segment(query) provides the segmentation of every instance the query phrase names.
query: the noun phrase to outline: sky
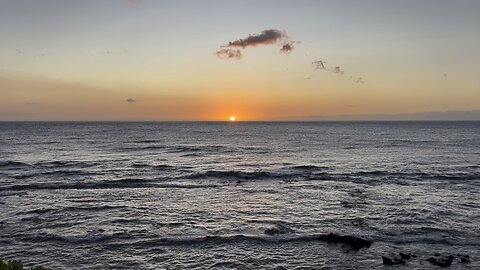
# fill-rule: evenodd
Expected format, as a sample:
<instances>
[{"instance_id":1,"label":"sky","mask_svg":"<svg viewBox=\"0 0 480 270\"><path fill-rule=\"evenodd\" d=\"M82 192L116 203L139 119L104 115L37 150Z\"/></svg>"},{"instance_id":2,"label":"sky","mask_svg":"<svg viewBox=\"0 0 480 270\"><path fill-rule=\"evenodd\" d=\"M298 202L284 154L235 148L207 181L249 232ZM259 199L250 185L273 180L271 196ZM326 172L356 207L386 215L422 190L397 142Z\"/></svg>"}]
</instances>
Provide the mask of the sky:
<instances>
[{"instance_id":1,"label":"sky","mask_svg":"<svg viewBox=\"0 0 480 270\"><path fill-rule=\"evenodd\" d=\"M62 0L0 0L0 120L201 120L225 120L233 115L239 120L250 121L314 119L342 115L381 115L429 112L480 110L480 0L362 0L315 1L251 0L240 1L200 0L101 0L66 1Z\"/></svg>"}]
</instances>

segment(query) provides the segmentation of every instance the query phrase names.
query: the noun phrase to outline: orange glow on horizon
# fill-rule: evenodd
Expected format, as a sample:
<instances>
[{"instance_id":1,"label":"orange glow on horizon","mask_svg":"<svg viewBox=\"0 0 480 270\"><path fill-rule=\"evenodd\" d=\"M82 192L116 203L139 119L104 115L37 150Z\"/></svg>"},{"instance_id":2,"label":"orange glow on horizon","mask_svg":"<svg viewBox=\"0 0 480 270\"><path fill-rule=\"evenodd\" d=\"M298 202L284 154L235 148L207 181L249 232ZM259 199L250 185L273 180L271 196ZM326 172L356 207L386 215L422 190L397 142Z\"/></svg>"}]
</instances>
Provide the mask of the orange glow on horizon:
<instances>
[{"instance_id":1,"label":"orange glow on horizon","mask_svg":"<svg viewBox=\"0 0 480 270\"><path fill-rule=\"evenodd\" d=\"M229 121L236 121L236 117L235 116L231 116L229 119Z\"/></svg>"}]
</instances>

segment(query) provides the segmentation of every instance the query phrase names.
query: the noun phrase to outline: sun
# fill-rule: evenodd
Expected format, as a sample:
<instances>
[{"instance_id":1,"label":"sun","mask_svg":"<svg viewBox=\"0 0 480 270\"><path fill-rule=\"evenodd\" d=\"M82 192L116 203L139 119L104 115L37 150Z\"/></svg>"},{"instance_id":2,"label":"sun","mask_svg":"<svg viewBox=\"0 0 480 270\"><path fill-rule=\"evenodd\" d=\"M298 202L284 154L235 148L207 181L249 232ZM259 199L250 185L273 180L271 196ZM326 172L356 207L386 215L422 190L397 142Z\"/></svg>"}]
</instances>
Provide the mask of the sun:
<instances>
[{"instance_id":1,"label":"sun","mask_svg":"<svg viewBox=\"0 0 480 270\"><path fill-rule=\"evenodd\" d=\"M234 116L230 116L229 121L236 121L236 117Z\"/></svg>"}]
</instances>

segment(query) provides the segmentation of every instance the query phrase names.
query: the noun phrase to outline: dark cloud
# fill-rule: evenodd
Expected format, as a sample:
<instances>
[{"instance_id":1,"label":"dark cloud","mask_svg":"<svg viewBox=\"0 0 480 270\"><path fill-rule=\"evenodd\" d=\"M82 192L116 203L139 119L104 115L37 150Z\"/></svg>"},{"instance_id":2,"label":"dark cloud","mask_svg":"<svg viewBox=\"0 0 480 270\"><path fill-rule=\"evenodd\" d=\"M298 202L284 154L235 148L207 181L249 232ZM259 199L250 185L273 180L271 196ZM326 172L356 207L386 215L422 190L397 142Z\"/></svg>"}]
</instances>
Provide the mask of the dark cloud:
<instances>
[{"instance_id":1,"label":"dark cloud","mask_svg":"<svg viewBox=\"0 0 480 270\"><path fill-rule=\"evenodd\" d=\"M133 103L137 101L136 100L132 98L128 98L126 101L129 103Z\"/></svg>"},{"instance_id":2,"label":"dark cloud","mask_svg":"<svg viewBox=\"0 0 480 270\"><path fill-rule=\"evenodd\" d=\"M227 47L238 47L245 48L251 46L266 45L270 45L274 44L278 42L285 41L288 37L285 32L273 29L263 30L260 34L254 35L250 35L246 38L233 41L228 43Z\"/></svg>"},{"instance_id":3,"label":"dark cloud","mask_svg":"<svg viewBox=\"0 0 480 270\"><path fill-rule=\"evenodd\" d=\"M294 48L294 42L290 40L290 39L286 33L287 32L274 29L263 30L260 34L252 34L245 38L238 39L230 42L226 45L221 46L221 49L214 54L221 58L232 59L242 59L242 50L248 47L254 47L262 45L276 45L280 46L280 52L285 53L291 52Z\"/></svg>"}]
</instances>

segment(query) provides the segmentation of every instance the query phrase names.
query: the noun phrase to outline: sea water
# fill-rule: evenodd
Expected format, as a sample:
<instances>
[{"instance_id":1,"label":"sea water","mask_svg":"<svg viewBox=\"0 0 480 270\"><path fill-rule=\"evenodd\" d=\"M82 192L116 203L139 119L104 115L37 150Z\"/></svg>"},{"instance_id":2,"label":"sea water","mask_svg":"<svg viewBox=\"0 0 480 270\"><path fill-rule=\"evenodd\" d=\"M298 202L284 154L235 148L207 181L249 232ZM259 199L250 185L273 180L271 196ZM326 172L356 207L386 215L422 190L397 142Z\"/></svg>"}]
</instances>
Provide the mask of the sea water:
<instances>
[{"instance_id":1,"label":"sea water","mask_svg":"<svg viewBox=\"0 0 480 270\"><path fill-rule=\"evenodd\" d=\"M435 267L425 260L433 255L469 254L471 263L453 262L455 269L480 269L480 122L260 122L0 122L0 260L19 259L30 265L41 265L55 269L371 269L383 267L381 256L395 257L400 251L418 256L407 262L407 268L428 269ZM345 245L318 241L317 236L327 233L356 236L374 241L371 247L354 250Z\"/></svg>"}]
</instances>

